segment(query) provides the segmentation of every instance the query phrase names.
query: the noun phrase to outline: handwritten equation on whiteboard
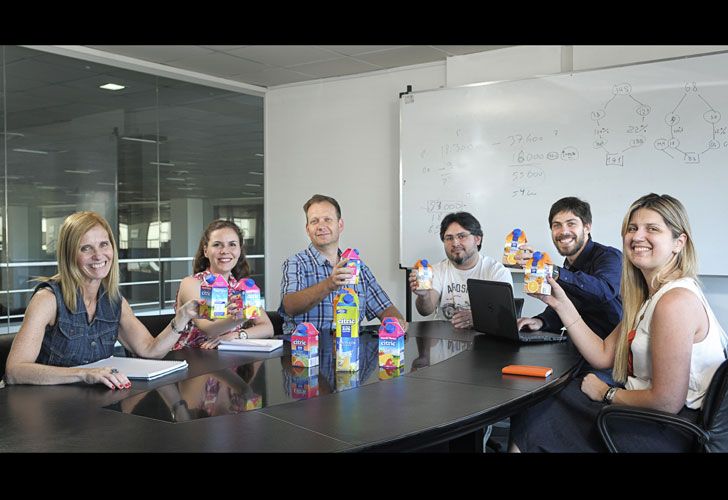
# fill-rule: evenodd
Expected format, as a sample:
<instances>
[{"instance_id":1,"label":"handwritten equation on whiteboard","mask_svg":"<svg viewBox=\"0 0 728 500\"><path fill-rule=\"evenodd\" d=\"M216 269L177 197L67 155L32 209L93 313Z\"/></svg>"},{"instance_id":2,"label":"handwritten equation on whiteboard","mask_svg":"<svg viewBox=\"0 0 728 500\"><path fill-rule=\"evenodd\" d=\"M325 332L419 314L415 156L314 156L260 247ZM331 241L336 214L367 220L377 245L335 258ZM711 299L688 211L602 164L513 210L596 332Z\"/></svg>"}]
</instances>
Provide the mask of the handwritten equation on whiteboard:
<instances>
[{"instance_id":1,"label":"handwritten equation on whiteboard","mask_svg":"<svg viewBox=\"0 0 728 500\"><path fill-rule=\"evenodd\" d=\"M428 233L433 234L439 234L441 220L447 215L451 213L465 210L468 205L465 201L459 200L445 200L436 199L432 200L427 200L425 210L428 215Z\"/></svg>"}]
</instances>

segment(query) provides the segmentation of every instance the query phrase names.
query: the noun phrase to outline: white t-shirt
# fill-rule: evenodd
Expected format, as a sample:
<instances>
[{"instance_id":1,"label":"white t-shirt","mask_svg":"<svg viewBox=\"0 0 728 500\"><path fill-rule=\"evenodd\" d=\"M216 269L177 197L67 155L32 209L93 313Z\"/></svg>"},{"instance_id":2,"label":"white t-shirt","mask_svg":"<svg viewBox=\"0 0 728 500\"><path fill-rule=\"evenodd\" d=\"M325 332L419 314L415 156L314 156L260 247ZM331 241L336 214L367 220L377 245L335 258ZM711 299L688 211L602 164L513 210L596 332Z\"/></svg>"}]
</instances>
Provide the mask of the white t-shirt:
<instances>
[{"instance_id":1,"label":"white t-shirt","mask_svg":"<svg viewBox=\"0 0 728 500\"><path fill-rule=\"evenodd\" d=\"M467 279L477 279L506 282L513 286L511 272L498 261L490 257L478 254L479 258L475 266L467 270L458 270L448 258L433 265L433 279L432 283L433 289L440 294L440 302L434 318L450 320L456 311L462 309L470 309L467 287Z\"/></svg>"},{"instance_id":2,"label":"white t-shirt","mask_svg":"<svg viewBox=\"0 0 728 500\"><path fill-rule=\"evenodd\" d=\"M705 308L709 319L709 329L707 335L701 342L693 343L692 349L688 390L685 405L695 410L701 408L706 390L716 370L725 359L723 352L726 341L726 335L718 322L698 284L691 278L681 278L668 283L661 287L653 297L644 303L638 314L638 318L645 312L636 329L636 333L631 346L634 376L629 376L625 388L632 390L642 390L649 389L652 385L652 358L650 338L650 326L655 307L660 299L668 290L679 287L686 288L697 295Z\"/></svg>"}]
</instances>

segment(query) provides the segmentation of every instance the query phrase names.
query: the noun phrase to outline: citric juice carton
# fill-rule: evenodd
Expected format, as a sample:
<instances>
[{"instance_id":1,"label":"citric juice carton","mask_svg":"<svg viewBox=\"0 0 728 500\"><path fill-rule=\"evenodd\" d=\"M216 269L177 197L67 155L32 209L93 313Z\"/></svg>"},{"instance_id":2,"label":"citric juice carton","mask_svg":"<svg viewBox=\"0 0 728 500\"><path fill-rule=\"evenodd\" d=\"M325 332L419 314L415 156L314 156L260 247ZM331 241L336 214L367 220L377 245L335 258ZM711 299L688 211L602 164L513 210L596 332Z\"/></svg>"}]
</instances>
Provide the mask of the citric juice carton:
<instances>
[{"instance_id":1,"label":"citric juice carton","mask_svg":"<svg viewBox=\"0 0 728 500\"><path fill-rule=\"evenodd\" d=\"M337 371L335 374L335 381L336 391L338 392L358 387L359 385L359 372L343 372Z\"/></svg>"},{"instance_id":2,"label":"citric juice carton","mask_svg":"<svg viewBox=\"0 0 728 500\"><path fill-rule=\"evenodd\" d=\"M348 288L344 288L341 294L337 295L333 302L335 325L336 323L335 341L336 363L336 371L352 372L359 370L359 301L358 296L353 289Z\"/></svg>"},{"instance_id":3,"label":"citric juice carton","mask_svg":"<svg viewBox=\"0 0 728 500\"><path fill-rule=\"evenodd\" d=\"M294 399L307 399L319 396L319 385L318 381L319 371L319 366L291 366L291 383L290 388L291 392L290 396Z\"/></svg>"},{"instance_id":4,"label":"citric juice carton","mask_svg":"<svg viewBox=\"0 0 728 500\"><path fill-rule=\"evenodd\" d=\"M245 411L248 411L262 408L263 404L262 396L257 394L253 394L250 398L245 400Z\"/></svg>"},{"instance_id":5,"label":"citric juice carton","mask_svg":"<svg viewBox=\"0 0 728 500\"><path fill-rule=\"evenodd\" d=\"M217 319L224 319L229 317L227 310L229 288L228 287L228 282L220 275L211 274L201 283L200 298L205 300L205 304L201 305L199 309L199 317L212 320Z\"/></svg>"},{"instance_id":6,"label":"citric juice carton","mask_svg":"<svg viewBox=\"0 0 728 500\"><path fill-rule=\"evenodd\" d=\"M527 243L526 233L517 227L506 236L502 261L505 266L514 267L518 267L515 256L518 251L518 246Z\"/></svg>"},{"instance_id":7,"label":"citric juice carton","mask_svg":"<svg viewBox=\"0 0 728 500\"><path fill-rule=\"evenodd\" d=\"M546 278L552 275L553 271L553 264L548 253L538 251L533 253L532 257L524 268L525 272L524 281L524 291L528 293L537 293L547 295L551 295L551 287Z\"/></svg>"},{"instance_id":8,"label":"citric juice carton","mask_svg":"<svg viewBox=\"0 0 728 500\"><path fill-rule=\"evenodd\" d=\"M348 259L346 267L352 270L353 275L350 279L345 282L345 284L359 284L360 280L361 266L361 260L357 249L348 248L342 253L341 258L344 259Z\"/></svg>"},{"instance_id":9,"label":"citric juice carton","mask_svg":"<svg viewBox=\"0 0 728 500\"><path fill-rule=\"evenodd\" d=\"M319 341L318 336L319 332L314 325L308 322L303 322L298 325L291 336L291 362L292 366L309 367L318 365L319 361L318 347Z\"/></svg>"},{"instance_id":10,"label":"citric juice carton","mask_svg":"<svg viewBox=\"0 0 728 500\"><path fill-rule=\"evenodd\" d=\"M404 365L404 331L398 321L394 318L384 318L378 332L379 342L379 367L397 368Z\"/></svg>"},{"instance_id":11,"label":"citric juice carton","mask_svg":"<svg viewBox=\"0 0 728 500\"><path fill-rule=\"evenodd\" d=\"M253 279L248 278L240 281L243 292L243 317L246 319L255 319L260 317L262 305L260 290Z\"/></svg>"},{"instance_id":12,"label":"citric juice carton","mask_svg":"<svg viewBox=\"0 0 728 500\"><path fill-rule=\"evenodd\" d=\"M427 259L418 260L414 267L416 272L418 289L427 290L432 289L433 270L429 263Z\"/></svg>"},{"instance_id":13,"label":"citric juice carton","mask_svg":"<svg viewBox=\"0 0 728 500\"><path fill-rule=\"evenodd\" d=\"M379 369L378 380L387 380L398 377L404 374L404 366L396 367L388 367L380 366Z\"/></svg>"}]
</instances>

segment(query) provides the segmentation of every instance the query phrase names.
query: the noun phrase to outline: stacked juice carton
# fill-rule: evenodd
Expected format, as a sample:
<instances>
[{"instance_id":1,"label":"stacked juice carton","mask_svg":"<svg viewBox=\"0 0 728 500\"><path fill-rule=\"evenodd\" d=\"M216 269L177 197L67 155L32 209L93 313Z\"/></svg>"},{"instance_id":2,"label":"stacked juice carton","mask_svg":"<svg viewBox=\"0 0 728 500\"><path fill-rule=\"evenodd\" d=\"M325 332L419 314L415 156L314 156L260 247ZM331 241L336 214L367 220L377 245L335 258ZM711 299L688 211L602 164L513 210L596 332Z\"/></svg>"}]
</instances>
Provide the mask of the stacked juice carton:
<instances>
[{"instance_id":1,"label":"stacked juice carton","mask_svg":"<svg viewBox=\"0 0 728 500\"><path fill-rule=\"evenodd\" d=\"M336 371L349 372L353 372L359 370L359 300L358 296L354 290L350 288L343 288L341 293L336 296L333 303L335 326L336 326L335 335Z\"/></svg>"}]
</instances>

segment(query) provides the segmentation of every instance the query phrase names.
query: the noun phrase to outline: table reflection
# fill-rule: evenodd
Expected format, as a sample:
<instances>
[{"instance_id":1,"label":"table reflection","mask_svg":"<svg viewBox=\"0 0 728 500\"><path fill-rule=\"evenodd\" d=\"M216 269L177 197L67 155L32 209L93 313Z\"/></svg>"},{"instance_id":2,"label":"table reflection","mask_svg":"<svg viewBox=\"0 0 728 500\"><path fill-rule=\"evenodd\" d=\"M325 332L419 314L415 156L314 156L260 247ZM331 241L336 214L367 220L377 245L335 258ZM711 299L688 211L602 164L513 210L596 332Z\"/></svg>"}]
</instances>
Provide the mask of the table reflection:
<instances>
[{"instance_id":1,"label":"table reflection","mask_svg":"<svg viewBox=\"0 0 728 500\"><path fill-rule=\"evenodd\" d=\"M326 331L319 335L319 364L312 367L291 366L290 336L283 337L286 341L280 357L260 360L194 377L131 396L107 407L120 412L171 422L179 422L244 412L278 404L312 398L355 388L361 385L387 381L447 359L469 348L471 342L418 337L408 337L405 342L405 365L399 368L378 367L379 355L378 337L366 334L360 336L360 369L355 372L336 372L336 366L333 337Z\"/></svg>"}]
</instances>

